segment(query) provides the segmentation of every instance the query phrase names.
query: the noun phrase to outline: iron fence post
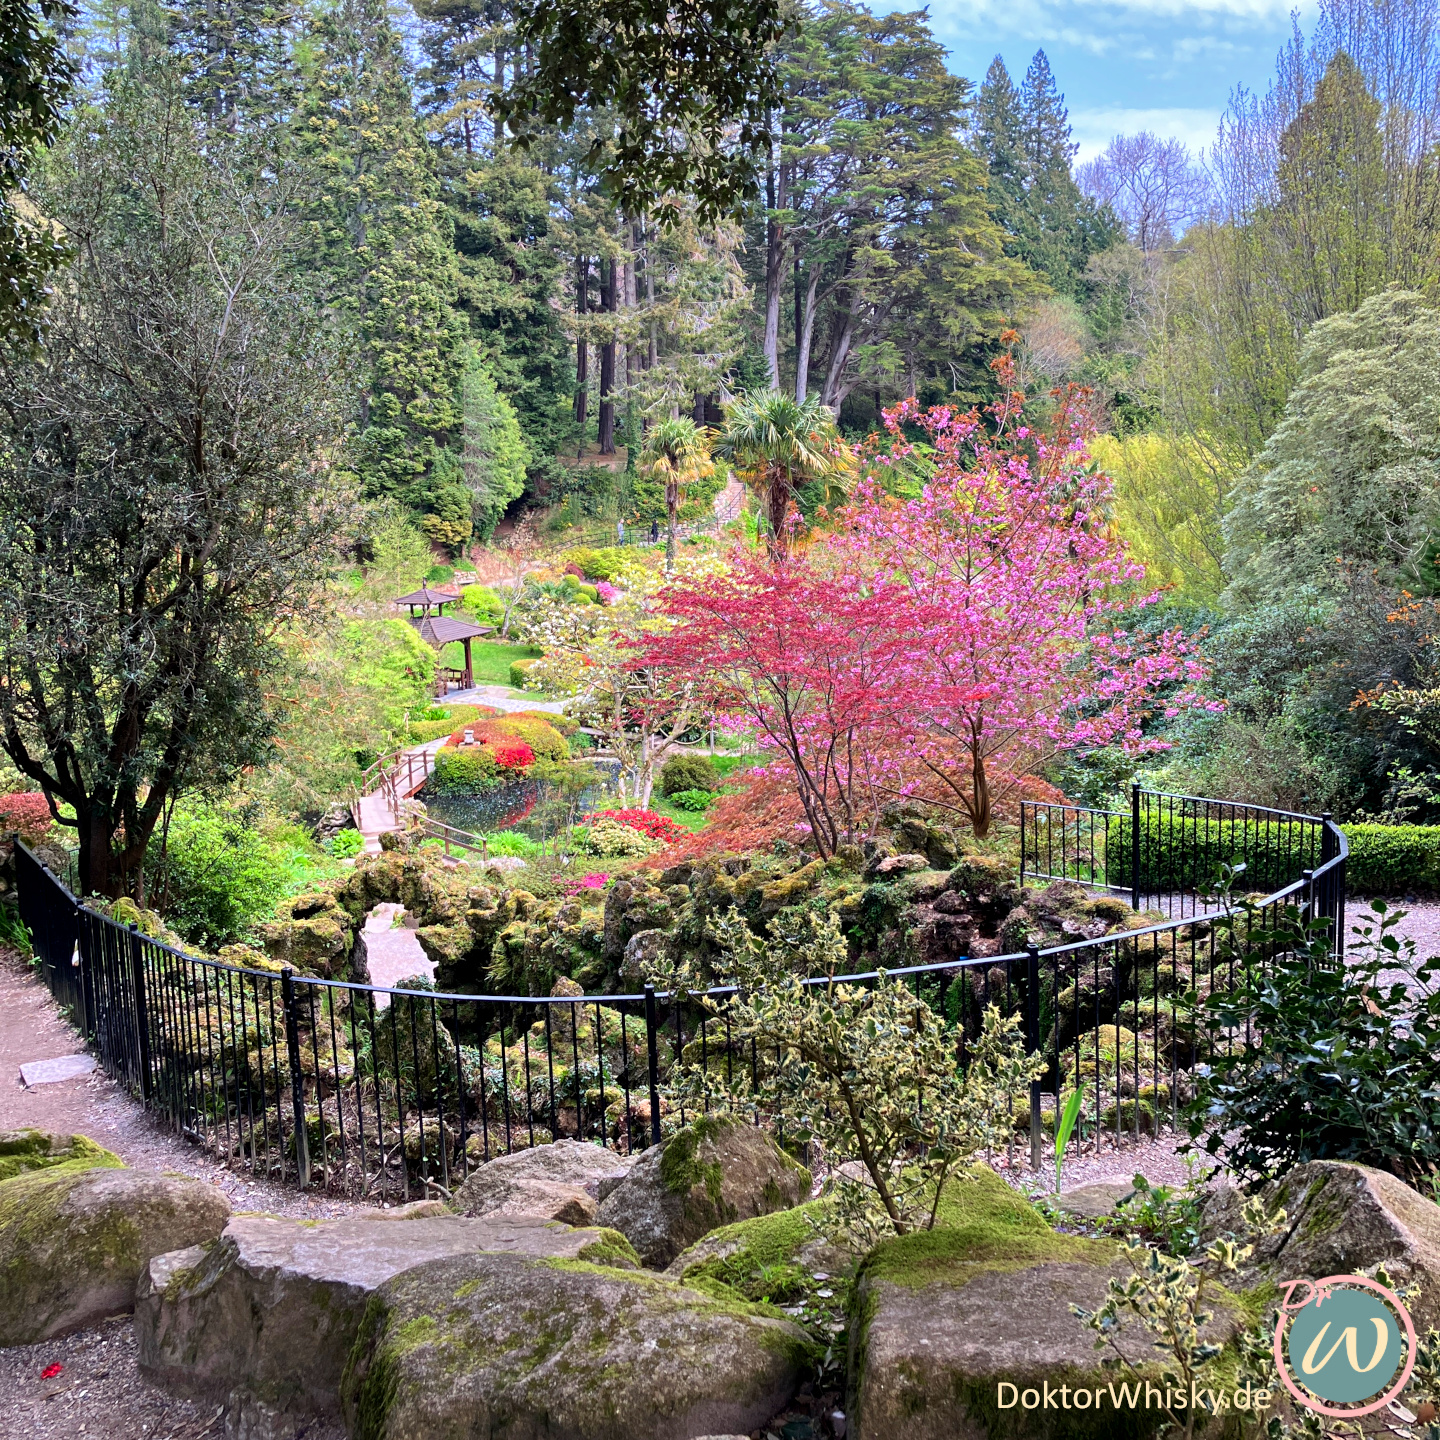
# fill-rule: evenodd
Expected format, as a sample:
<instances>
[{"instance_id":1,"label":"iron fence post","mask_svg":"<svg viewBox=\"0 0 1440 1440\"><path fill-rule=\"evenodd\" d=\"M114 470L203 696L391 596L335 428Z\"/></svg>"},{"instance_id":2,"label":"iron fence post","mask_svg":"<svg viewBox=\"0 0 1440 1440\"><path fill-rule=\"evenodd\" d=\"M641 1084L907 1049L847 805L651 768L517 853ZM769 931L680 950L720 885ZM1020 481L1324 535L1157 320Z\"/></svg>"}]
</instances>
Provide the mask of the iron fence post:
<instances>
[{"instance_id":1,"label":"iron fence post","mask_svg":"<svg viewBox=\"0 0 1440 1440\"><path fill-rule=\"evenodd\" d=\"M152 1079L148 1005L146 991L144 962L137 924L131 923L129 927L132 980L134 991L134 1010L136 1023L140 1086L142 1103L148 1107L152 1096Z\"/></svg>"},{"instance_id":2,"label":"iron fence post","mask_svg":"<svg viewBox=\"0 0 1440 1440\"><path fill-rule=\"evenodd\" d=\"M281 972L282 1006L285 1023L290 1074L297 1166L300 1188L308 1188L310 1181L310 1167L305 1117L304 1084L300 1060L300 1047L293 976L295 972L287 967Z\"/></svg>"},{"instance_id":3,"label":"iron fence post","mask_svg":"<svg viewBox=\"0 0 1440 1440\"><path fill-rule=\"evenodd\" d=\"M1031 940L1026 946L1027 962L1025 1000L1025 1043L1027 1056L1034 1056L1040 1051L1040 957L1038 945ZM1041 1082L1038 1076L1030 1082L1029 1104L1030 1118L1031 1168L1036 1170L1040 1168L1042 1135L1041 1112Z\"/></svg>"},{"instance_id":4,"label":"iron fence post","mask_svg":"<svg viewBox=\"0 0 1440 1440\"><path fill-rule=\"evenodd\" d=\"M1026 854L1026 802L1022 799L1019 806L1020 814L1020 836L1018 881L1020 886L1024 886Z\"/></svg>"},{"instance_id":5,"label":"iron fence post","mask_svg":"<svg viewBox=\"0 0 1440 1440\"><path fill-rule=\"evenodd\" d=\"M658 1053L658 1025L656 995L653 985L648 983L644 987L648 1077L650 1104L650 1128L652 1145L659 1144L661 1139Z\"/></svg>"},{"instance_id":6,"label":"iron fence post","mask_svg":"<svg viewBox=\"0 0 1440 1440\"><path fill-rule=\"evenodd\" d=\"M1132 886L1132 909L1138 911L1140 904L1140 859L1141 849L1140 840L1141 788L1138 782L1132 782L1131 813L1131 834L1130 838Z\"/></svg>"}]
</instances>

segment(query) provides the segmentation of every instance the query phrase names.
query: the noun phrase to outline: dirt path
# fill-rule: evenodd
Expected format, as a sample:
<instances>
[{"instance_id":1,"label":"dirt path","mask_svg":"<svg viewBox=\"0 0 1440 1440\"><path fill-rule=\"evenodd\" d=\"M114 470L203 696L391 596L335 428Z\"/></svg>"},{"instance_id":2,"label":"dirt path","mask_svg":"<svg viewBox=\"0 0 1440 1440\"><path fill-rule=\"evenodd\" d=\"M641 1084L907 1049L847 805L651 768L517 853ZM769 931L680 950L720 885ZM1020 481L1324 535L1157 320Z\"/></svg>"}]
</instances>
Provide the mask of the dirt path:
<instances>
[{"instance_id":1,"label":"dirt path","mask_svg":"<svg viewBox=\"0 0 1440 1440\"><path fill-rule=\"evenodd\" d=\"M85 1077L25 1088L19 1079L20 1064L81 1053L84 1048L76 1031L64 1020L46 988L12 950L0 950L0 1129L35 1127L66 1133L83 1133L117 1154L131 1167L177 1172L219 1186L234 1208L314 1218L345 1214L362 1207L344 1200L312 1197L226 1169L201 1149L166 1129L99 1070Z\"/></svg>"},{"instance_id":2,"label":"dirt path","mask_svg":"<svg viewBox=\"0 0 1440 1440\"><path fill-rule=\"evenodd\" d=\"M312 1219L343 1214L363 1207L344 1201L315 1199L226 1170L197 1148L162 1127L104 1074L24 1088L18 1075L21 1063L81 1053L80 1037L63 1018L45 986L13 952L0 949L0 1130L32 1126L68 1133L84 1133L121 1156L128 1166L180 1173L219 1186L236 1210L260 1210ZM77 1437L119 1440L218 1440L223 1430L217 1408L173 1397L141 1378L137 1366L133 1323L128 1316L37 1345L0 1349L0 1436L7 1440L73 1440ZM316 1424L306 1432L306 1440L344 1440L340 1427Z\"/></svg>"}]
</instances>

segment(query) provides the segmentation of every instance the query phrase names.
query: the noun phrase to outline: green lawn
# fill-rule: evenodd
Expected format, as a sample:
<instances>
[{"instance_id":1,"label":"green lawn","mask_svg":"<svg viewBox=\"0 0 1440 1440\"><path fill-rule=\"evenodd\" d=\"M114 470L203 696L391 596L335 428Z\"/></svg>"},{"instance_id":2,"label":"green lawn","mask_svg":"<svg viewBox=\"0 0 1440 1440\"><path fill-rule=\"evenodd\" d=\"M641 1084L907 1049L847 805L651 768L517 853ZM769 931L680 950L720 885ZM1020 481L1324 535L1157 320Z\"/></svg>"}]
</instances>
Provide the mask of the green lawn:
<instances>
[{"instance_id":1,"label":"green lawn","mask_svg":"<svg viewBox=\"0 0 1440 1440\"><path fill-rule=\"evenodd\" d=\"M475 640L471 646L474 680L476 684L510 684L510 665L514 660L539 657L543 652L538 646L514 645L484 640ZM463 649L457 642L443 648L440 664L459 669L463 664Z\"/></svg>"}]
</instances>

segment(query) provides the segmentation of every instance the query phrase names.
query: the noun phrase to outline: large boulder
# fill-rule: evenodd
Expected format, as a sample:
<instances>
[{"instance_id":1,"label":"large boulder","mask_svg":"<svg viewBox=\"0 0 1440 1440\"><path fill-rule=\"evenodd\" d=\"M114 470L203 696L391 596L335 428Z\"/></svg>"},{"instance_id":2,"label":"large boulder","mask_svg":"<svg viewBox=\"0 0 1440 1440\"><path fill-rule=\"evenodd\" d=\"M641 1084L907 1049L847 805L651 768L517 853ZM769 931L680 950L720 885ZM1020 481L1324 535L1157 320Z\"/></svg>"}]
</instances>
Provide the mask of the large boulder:
<instances>
[{"instance_id":1,"label":"large boulder","mask_svg":"<svg viewBox=\"0 0 1440 1440\"><path fill-rule=\"evenodd\" d=\"M0 1183L27 1172L64 1166L72 1170L92 1168L123 1168L123 1163L118 1156L83 1135L60 1134L32 1128L0 1131Z\"/></svg>"},{"instance_id":2,"label":"large boulder","mask_svg":"<svg viewBox=\"0 0 1440 1440\"><path fill-rule=\"evenodd\" d=\"M229 1204L218 1188L192 1179L101 1165L82 1168L73 1161L21 1174L0 1184L0 1323L0 1346L34 1343L132 1309L138 1277L155 1255L217 1238L229 1217Z\"/></svg>"},{"instance_id":3,"label":"large boulder","mask_svg":"<svg viewBox=\"0 0 1440 1440\"><path fill-rule=\"evenodd\" d=\"M380 1286L406 1269L426 1261L484 1251L635 1266L637 1258L620 1235L595 1229L576 1229L530 1217L465 1218L412 1211L402 1220L363 1216L316 1222L258 1216L236 1216L214 1244L156 1258L141 1278L136 1299L138 1360L144 1373L173 1391L226 1405L230 1430L255 1440L293 1435L317 1415L338 1415L341 1376L367 1304Z\"/></svg>"},{"instance_id":4,"label":"large boulder","mask_svg":"<svg viewBox=\"0 0 1440 1440\"><path fill-rule=\"evenodd\" d=\"M505 1435L506 1440L683 1440L719 1433L750 1432L787 1403L810 1360L810 1343L802 1330L764 1308L720 1298L653 1276L618 1271L595 1265L482 1255L429 1262L394 1278L376 1293L344 1382L348 1431L367 1440L412 1440Z\"/></svg>"},{"instance_id":5,"label":"large boulder","mask_svg":"<svg viewBox=\"0 0 1440 1440\"><path fill-rule=\"evenodd\" d=\"M1164 1421L1163 1411L1131 1407L1107 1389L1118 1374L1101 1366L1092 1334L1069 1310L1074 1303L1093 1310L1103 1303L1111 1276L1123 1272L1113 1244L1054 1232L1036 1210L992 1172L983 1170L948 1187L938 1228L881 1242L862 1266L850 1343L850 1434L860 1440L990 1440L991 1436L1060 1437L1121 1437L1150 1435ZM1117 1341L1126 1359L1148 1379L1158 1377L1157 1356L1148 1333L1133 1325ZM1223 1342L1240 1329L1239 1314L1219 1305L1205 1338ZM1000 1408L1001 1383L1036 1391L1040 1406ZM1088 1390L1085 1409L1071 1403L1075 1389ZM1135 1380L1129 1368L1119 1379Z\"/></svg>"},{"instance_id":6,"label":"large boulder","mask_svg":"<svg viewBox=\"0 0 1440 1440\"><path fill-rule=\"evenodd\" d=\"M648 1267L660 1269L669 1265L681 1251L717 1227L796 1206L810 1196L811 1173L785 1154L766 1132L733 1117L703 1117L642 1154L624 1180L600 1203L599 1222L624 1233Z\"/></svg>"},{"instance_id":7,"label":"large boulder","mask_svg":"<svg viewBox=\"0 0 1440 1440\"><path fill-rule=\"evenodd\" d=\"M1346 1162L1315 1161L1296 1168L1265 1191L1264 1198L1270 1209L1285 1208L1288 1222L1279 1234L1258 1241L1250 1277L1277 1282L1295 1278L1318 1279L1333 1275L1357 1273L1382 1261L1396 1285L1418 1284L1419 1296L1408 1306L1420 1332L1440 1323L1440 1207L1389 1173ZM1204 1237L1241 1232L1243 1197L1228 1183L1209 1190L1201 1213Z\"/></svg>"},{"instance_id":8,"label":"large boulder","mask_svg":"<svg viewBox=\"0 0 1440 1440\"><path fill-rule=\"evenodd\" d=\"M633 1160L597 1145L564 1139L493 1159L471 1172L456 1194L457 1203L466 1215L531 1215L575 1225L593 1225L597 1219L599 1184L627 1171Z\"/></svg>"}]
</instances>

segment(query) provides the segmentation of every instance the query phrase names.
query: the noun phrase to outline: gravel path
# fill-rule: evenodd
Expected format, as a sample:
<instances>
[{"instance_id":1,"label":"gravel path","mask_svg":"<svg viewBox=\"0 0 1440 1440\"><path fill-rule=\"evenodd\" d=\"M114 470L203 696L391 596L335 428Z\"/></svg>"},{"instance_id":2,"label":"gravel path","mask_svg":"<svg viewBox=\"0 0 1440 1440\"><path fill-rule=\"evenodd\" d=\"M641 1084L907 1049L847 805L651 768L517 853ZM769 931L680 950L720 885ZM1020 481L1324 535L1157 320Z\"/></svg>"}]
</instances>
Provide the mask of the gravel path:
<instances>
[{"instance_id":1,"label":"gravel path","mask_svg":"<svg viewBox=\"0 0 1440 1440\"><path fill-rule=\"evenodd\" d=\"M80 1037L60 1014L47 989L13 951L0 951L0 1130L32 1126L68 1133L84 1133L120 1155L128 1166L176 1172L219 1186L236 1210L258 1210L307 1218L325 1218L365 1208L345 1200L316 1199L226 1170L199 1149L160 1126L122 1090L102 1074L27 1088L20 1085L19 1064L82 1052ZM0 1436L5 1440L69 1440L91 1436L106 1440L218 1440L223 1432L217 1408L174 1398L142 1378L137 1369L133 1322L126 1316L38 1345L0 1349ZM305 1440L344 1440L339 1426L317 1424L305 1431ZM62 1368L47 1379L41 1373L56 1365Z\"/></svg>"},{"instance_id":2,"label":"gravel path","mask_svg":"<svg viewBox=\"0 0 1440 1440\"><path fill-rule=\"evenodd\" d=\"M19 1064L83 1052L80 1036L62 1017L47 988L12 951L0 951L0 1130L34 1126L64 1133L83 1133L117 1154L131 1167L170 1171L218 1185L236 1210L257 1210L312 1219L343 1215L365 1207L342 1199L313 1197L227 1169L202 1150L165 1128L100 1071L82 1078L25 1088L19 1080Z\"/></svg>"}]
</instances>

